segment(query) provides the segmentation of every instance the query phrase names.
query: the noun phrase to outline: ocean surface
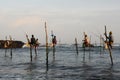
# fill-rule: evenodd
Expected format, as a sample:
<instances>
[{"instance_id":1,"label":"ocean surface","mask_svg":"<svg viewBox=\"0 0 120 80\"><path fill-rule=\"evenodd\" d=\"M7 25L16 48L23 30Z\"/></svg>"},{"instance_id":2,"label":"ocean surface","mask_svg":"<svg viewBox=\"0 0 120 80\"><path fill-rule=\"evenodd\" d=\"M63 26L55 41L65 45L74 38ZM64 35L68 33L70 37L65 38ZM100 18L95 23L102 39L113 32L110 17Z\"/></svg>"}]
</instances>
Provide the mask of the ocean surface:
<instances>
[{"instance_id":1,"label":"ocean surface","mask_svg":"<svg viewBox=\"0 0 120 80\"><path fill-rule=\"evenodd\" d=\"M33 54L32 61L31 63L30 54L30 49L28 48L12 49L12 57L10 56L11 50L9 49L0 49L0 80L120 80L120 46L117 46L113 47L112 52L113 61L113 65L111 65L111 62L108 50L105 50L101 47L88 48L84 51L85 50L81 47L78 48L78 52L77 54L75 45L69 45L63 44L65 45L60 45L56 46L56 48L54 52L52 48L49 48L48 61L48 66L46 63L46 48L41 46L42 47L38 47L37 52L37 57L33 48L32 56Z\"/></svg>"}]
</instances>

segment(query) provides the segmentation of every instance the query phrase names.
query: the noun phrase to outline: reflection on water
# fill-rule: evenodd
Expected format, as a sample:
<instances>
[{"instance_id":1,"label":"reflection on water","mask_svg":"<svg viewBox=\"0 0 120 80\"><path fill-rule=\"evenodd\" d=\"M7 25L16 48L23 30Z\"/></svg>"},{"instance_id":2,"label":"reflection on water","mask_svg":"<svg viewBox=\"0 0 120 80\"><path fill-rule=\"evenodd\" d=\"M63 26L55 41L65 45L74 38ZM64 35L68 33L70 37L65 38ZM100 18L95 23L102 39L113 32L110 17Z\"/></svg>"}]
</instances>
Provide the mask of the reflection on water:
<instances>
[{"instance_id":1,"label":"reflection on water","mask_svg":"<svg viewBox=\"0 0 120 80\"><path fill-rule=\"evenodd\" d=\"M113 56L114 64L112 67L110 61L109 54L107 50L102 51L98 48L92 48L94 49L90 51L88 50L84 51L83 49L79 47L79 52L80 53L76 54L76 50L75 46L67 45L63 45L61 46L57 46L54 50L53 48L49 48L48 59L48 70L46 68L46 48L43 47L39 47L37 51L38 55L36 56L33 51L33 60L31 63L30 58L30 52L28 48L18 49L13 49L13 55L12 60L10 54L10 50L5 51L5 49L1 49L0 52L0 80L119 80L120 78L120 61L119 48L116 48L112 50ZM47 70L47 74L46 71L46 69Z\"/></svg>"}]
</instances>

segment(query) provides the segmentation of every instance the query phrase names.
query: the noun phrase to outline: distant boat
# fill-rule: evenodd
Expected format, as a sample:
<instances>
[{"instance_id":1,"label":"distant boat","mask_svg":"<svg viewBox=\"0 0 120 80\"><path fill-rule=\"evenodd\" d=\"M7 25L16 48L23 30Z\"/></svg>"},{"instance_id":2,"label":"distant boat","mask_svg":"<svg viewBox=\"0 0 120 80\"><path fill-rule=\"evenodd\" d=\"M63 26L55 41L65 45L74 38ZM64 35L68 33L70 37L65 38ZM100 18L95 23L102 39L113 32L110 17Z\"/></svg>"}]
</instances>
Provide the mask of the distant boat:
<instances>
[{"instance_id":1,"label":"distant boat","mask_svg":"<svg viewBox=\"0 0 120 80\"><path fill-rule=\"evenodd\" d=\"M24 42L15 40L10 41L12 40L0 40L0 49L5 48L22 48L24 44Z\"/></svg>"}]
</instances>

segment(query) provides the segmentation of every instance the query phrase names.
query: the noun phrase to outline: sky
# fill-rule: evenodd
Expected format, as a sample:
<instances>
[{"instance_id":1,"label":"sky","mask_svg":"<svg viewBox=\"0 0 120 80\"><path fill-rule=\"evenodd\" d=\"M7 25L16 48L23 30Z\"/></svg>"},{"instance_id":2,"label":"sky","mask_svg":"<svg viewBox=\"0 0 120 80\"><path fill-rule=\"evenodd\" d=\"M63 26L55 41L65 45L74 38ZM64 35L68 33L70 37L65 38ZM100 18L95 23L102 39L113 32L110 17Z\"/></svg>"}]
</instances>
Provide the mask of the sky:
<instances>
[{"instance_id":1,"label":"sky","mask_svg":"<svg viewBox=\"0 0 120 80\"><path fill-rule=\"evenodd\" d=\"M76 38L78 39L78 43L82 43L83 37L83 32L86 32L90 38L91 35L91 41L92 43L96 42L99 43L100 41L99 37L100 35L104 36L104 27L106 24L107 28L107 32L112 31L115 43L119 43L120 39L119 33L120 27L120 0L0 0L0 39L5 39L6 35L7 36L9 40L9 35L11 35L14 40L20 40L24 42L27 42L25 34L26 35L27 33L29 37L29 39L33 33L36 39L37 38L38 38L40 43L45 43L45 33L44 24L46 21L48 31L49 41L51 41L51 32L52 30L55 36L56 34L57 40L58 42L65 43L72 43L76 42L73 40Z\"/></svg>"}]
</instances>

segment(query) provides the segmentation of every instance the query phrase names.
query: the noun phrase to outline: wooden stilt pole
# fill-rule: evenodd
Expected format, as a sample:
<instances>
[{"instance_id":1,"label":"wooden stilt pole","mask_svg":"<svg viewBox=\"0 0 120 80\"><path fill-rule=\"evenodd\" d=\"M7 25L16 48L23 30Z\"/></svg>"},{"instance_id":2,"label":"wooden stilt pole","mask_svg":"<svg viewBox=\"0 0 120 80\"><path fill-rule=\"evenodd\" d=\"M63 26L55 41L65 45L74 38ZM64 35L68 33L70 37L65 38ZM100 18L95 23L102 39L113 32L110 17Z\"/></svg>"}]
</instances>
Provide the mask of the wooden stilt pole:
<instances>
[{"instance_id":1,"label":"wooden stilt pole","mask_svg":"<svg viewBox=\"0 0 120 80\"><path fill-rule=\"evenodd\" d=\"M85 47L86 47L84 43L83 44L84 51L83 54L83 61L85 61ZM85 39L85 35L86 35L84 31L83 35L84 33L84 41Z\"/></svg>"},{"instance_id":2,"label":"wooden stilt pole","mask_svg":"<svg viewBox=\"0 0 120 80\"><path fill-rule=\"evenodd\" d=\"M107 29L105 25L105 31L106 41L105 42L107 43L108 49L110 56L112 66L113 65L113 61L111 48L110 47L108 43L107 42Z\"/></svg>"},{"instance_id":3,"label":"wooden stilt pole","mask_svg":"<svg viewBox=\"0 0 120 80\"><path fill-rule=\"evenodd\" d=\"M5 37L6 39L6 41L4 45L5 49L5 58L6 56L8 44L7 46L7 36Z\"/></svg>"},{"instance_id":4,"label":"wooden stilt pole","mask_svg":"<svg viewBox=\"0 0 120 80\"><path fill-rule=\"evenodd\" d=\"M102 40L101 39L102 39L102 35L100 35L100 54L101 56L102 51L101 47L102 49L102 45L101 44L102 44Z\"/></svg>"},{"instance_id":5,"label":"wooden stilt pole","mask_svg":"<svg viewBox=\"0 0 120 80\"><path fill-rule=\"evenodd\" d=\"M110 55L111 63L113 66L113 63L112 52L110 48L110 46L108 46L109 53Z\"/></svg>"},{"instance_id":6,"label":"wooden stilt pole","mask_svg":"<svg viewBox=\"0 0 120 80\"><path fill-rule=\"evenodd\" d=\"M55 44L53 44L53 57L55 61Z\"/></svg>"},{"instance_id":7,"label":"wooden stilt pole","mask_svg":"<svg viewBox=\"0 0 120 80\"><path fill-rule=\"evenodd\" d=\"M85 48L84 46L83 58L83 63L85 60Z\"/></svg>"},{"instance_id":8,"label":"wooden stilt pole","mask_svg":"<svg viewBox=\"0 0 120 80\"><path fill-rule=\"evenodd\" d=\"M32 63L32 45L30 43L30 57Z\"/></svg>"},{"instance_id":9,"label":"wooden stilt pole","mask_svg":"<svg viewBox=\"0 0 120 80\"><path fill-rule=\"evenodd\" d=\"M26 36L28 43L30 46L30 60L32 63L32 44L31 46L30 41L27 34L26 35Z\"/></svg>"},{"instance_id":10,"label":"wooden stilt pole","mask_svg":"<svg viewBox=\"0 0 120 80\"><path fill-rule=\"evenodd\" d=\"M37 57L37 48L36 43L34 47L35 47L35 54Z\"/></svg>"},{"instance_id":11,"label":"wooden stilt pole","mask_svg":"<svg viewBox=\"0 0 120 80\"><path fill-rule=\"evenodd\" d=\"M13 37L9 36L10 40L10 45L11 43L10 49L10 53L12 59L12 51L13 43L12 38Z\"/></svg>"},{"instance_id":12,"label":"wooden stilt pole","mask_svg":"<svg viewBox=\"0 0 120 80\"><path fill-rule=\"evenodd\" d=\"M45 21L45 27L46 39L46 71L48 71L48 36L46 23Z\"/></svg>"},{"instance_id":13,"label":"wooden stilt pole","mask_svg":"<svg viewBox=\"0 0 120 80\"><path fill-rule=\"evenodd\" d=\"M91 48L91 37L90 35L90 39L89 50L89 60L90 58L91 54L90 56Z\"/></svg>"},{"instance_id":14,"label":"wooden stilt pole","mask_svg":"<svg viewBox=\"0 0 120 80\"><path fill-rule=\"evenodd\" d=\"M55 59L55 44L53 44L53 37L54 39L53 29L51 32L52 40L53 47L52 45L53 51L53 62Z\"/></svg>"},{"instance_id":15,"label":"wooden stilt pole","mask_svg":"<svg viewBox=\"0 0 120 80\"><path fill-rule=\"evenodd\" d=\"M75 42L76 50L77 56L79 52L78 51L78 47L77 38L75 38Z\"/></svg>"},{"instance_id":16,"label":"wooden stilt pole","mask_svg":"<svg viewBox=\"0 0 120 80\"><path fill-rule=\"evenodd\" d=\"M55 46L53 46L53 61L55 61Z\"/></svg>"}]
</instances>

